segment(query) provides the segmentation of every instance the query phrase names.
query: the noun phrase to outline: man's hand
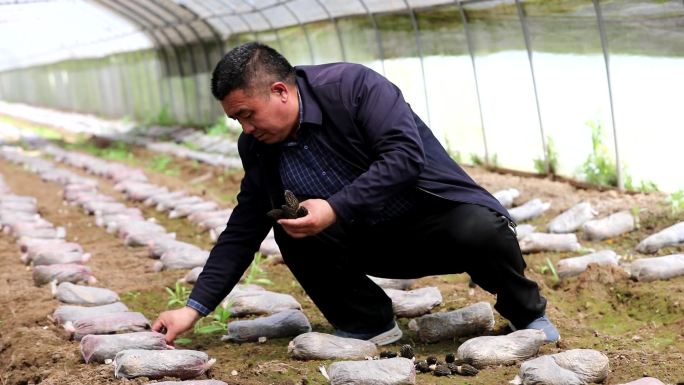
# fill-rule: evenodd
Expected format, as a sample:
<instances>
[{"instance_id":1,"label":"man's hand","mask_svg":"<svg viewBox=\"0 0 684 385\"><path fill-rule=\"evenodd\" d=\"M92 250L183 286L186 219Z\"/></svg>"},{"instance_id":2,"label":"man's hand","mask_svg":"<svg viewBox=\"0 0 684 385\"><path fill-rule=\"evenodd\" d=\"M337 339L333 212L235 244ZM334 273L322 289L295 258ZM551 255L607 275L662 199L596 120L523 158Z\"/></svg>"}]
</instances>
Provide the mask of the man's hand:
<instances>
[{"instance_id":1,"label":"man's hand","mask_svg":"<svg viewBox=\"0 0 684 385\"><path fill-rule=\"evenodd\" d=\"M277 221L289 235L295 238L301 238L317 234L332 224L336 222L336 215L334 211L327 201L322 199L309 199L300 203L300 206L305 207L309 213L306 216L295 219L281 219Z\"/></svg>"},{"instance_id":2,"label":"man's hand","mask_svg":"<svg viewBox=\"0 0 684 385\"><path fill-rule=\"evenodd\" d=\"M197 311L189 307L184 307L179 309L162 312L152 325L152 330L162 333L165 333L165 339L168 345L173 345L173 342L178 335L190 329L201 316Z\"/></svg>"}]
</instances>

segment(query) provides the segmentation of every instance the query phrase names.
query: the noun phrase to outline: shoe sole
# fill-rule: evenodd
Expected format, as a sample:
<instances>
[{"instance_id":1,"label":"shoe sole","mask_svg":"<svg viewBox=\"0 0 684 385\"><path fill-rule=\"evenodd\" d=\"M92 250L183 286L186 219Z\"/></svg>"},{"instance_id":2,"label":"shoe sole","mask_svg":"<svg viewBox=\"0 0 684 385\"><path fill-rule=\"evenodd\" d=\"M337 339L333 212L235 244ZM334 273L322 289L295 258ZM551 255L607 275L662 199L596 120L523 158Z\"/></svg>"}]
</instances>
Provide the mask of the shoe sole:
<instances>
[{"instance_id":1,"label":"shoe sole","mask_svg":"<svg viewBox=\"0 0 684 385\"><path fill-rule=\"evenodd\" d=\"M382 346L390 344L395 342L399 340L403 335L403 333L399 327L396 324L395 327L368 340L368 341L372 342L378 346Z\"/></svg>"}]
</instances>

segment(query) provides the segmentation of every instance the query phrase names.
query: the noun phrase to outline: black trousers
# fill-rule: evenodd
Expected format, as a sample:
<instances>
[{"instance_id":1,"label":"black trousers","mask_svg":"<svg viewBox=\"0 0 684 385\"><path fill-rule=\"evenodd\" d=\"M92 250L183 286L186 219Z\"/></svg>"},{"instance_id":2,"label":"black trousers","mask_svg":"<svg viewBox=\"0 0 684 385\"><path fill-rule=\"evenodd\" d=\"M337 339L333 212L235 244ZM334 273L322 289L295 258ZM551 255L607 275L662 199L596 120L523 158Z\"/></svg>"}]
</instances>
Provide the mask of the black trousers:
<instances>
[{"instance_id":1,"label":"black trousers","mask_svg":"<svg viewBox=\"0 0 684 385\"><path fill-rule=\"evenodd\" d=\"M434 275L468 273L475 283L498 297L494 308L517 328L523 327L544 313L546 301L540 294L538 285L524 276L525 263L515 235L506 218L483 206L428 197L423 199L415 211L402 219L375 225L333 225L318 235L299 239L290 238L281 228L276 228L276 238L285 262L308 295L335 328L350 332L365 333L384 331L394 318L391 300L367 275L385 278L417 278Z\"/></svg>"}]
</instances>

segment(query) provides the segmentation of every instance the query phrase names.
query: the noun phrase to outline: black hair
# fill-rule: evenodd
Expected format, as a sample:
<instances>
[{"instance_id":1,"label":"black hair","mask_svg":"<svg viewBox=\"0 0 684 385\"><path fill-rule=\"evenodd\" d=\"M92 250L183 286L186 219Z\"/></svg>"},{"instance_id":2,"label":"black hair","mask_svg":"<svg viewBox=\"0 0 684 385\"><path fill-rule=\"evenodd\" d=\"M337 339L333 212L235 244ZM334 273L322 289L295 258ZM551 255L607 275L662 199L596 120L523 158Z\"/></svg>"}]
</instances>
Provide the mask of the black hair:
<instances>
[{"instance_id":1,"label":"black hair","mask_svg":"<svg viewBox=\"0 0 684 385\"><path fill-rule=\"evenodd\" d=\"M255 92L260 92L259 86L279 81L294 85L295 71L291 64L276 50L264 44L257 42L249 42L232 49L218 62L212 74L211 89L213 96L220 101L233 91L241 89L248 93Z\"/></svg>"}]
</instances>

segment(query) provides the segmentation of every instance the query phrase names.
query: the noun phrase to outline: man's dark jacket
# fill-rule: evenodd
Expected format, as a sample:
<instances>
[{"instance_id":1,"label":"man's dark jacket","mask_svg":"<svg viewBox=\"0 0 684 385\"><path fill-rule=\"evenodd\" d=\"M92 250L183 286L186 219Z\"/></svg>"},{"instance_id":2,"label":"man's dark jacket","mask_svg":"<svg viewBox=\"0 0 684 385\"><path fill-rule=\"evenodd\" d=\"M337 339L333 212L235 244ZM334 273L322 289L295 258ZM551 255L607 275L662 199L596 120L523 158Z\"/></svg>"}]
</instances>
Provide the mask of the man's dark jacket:
<instances>
[{"instance_id":1,"label":"man's dark jacket","mask_svg":"<svg viewBox=\"0 0 684 385\"><path fill-rule=\"evenodd\" d=\"M350 184L327 199L340 221L352 224L362 220L382 209L384 201L406 188L416 188L449 200L480 204L508 217L508 212L493 196L473 181L451 157L429 129L411 109L397 87L379 74L362 65L346 63L331 64L296 67L297 83L304 109L303 124L320 131L320 143L332 153L359 170L361 175ZM240 279L273 224L266 212L283 204L283 192L279 172L279 144L269 145L257 141L254 137L242 133L237 143L244 170L244 174L236 205L223 232L218 239L190 297L210 309L214 309Z\"/></svg>"}]
</instances>

